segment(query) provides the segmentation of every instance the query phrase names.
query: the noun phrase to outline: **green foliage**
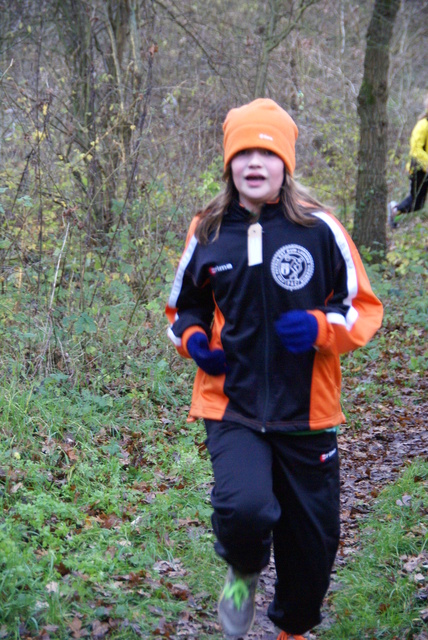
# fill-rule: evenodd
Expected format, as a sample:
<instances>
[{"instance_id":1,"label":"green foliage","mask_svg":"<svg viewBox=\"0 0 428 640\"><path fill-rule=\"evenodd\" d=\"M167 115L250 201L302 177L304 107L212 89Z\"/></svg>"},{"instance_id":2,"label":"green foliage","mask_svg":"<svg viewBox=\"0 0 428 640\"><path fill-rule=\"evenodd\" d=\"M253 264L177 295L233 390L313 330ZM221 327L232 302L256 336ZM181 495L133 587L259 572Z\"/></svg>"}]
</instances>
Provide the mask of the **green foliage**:
<instances>
[{"instance_id":1,"label":"green foliage","mask_svg":"<svg viewBox=\"0 0 428 640\"><path fill-rule=\"evenodd\" d=\"M426 224L417 221L417 218L412 226L411 233L396 238L395 242L387 254L387 263L392 266L396 274L403 276L410 274L415 274L416 278L420 280L422 286L422 278L426 277L427 271L426 257L421 250L426 232ZM399 224L403 224L405 216L401 216Z\"/></svg>"},{"instance_id":2,"label":"green foliage","mask_svg":"<svg viewBox=\"0 0 428 640\"><path fill-rule=\"evenodd\" d=\"M195 447L195 441L201 441L200 427L185 427L182 419L168 419L165 404L152 413L152 419L144 419L135 392L111 402L86 390L79 394L63 387L64 379L51 375L40 388L3 392L0 409L5 419L0 456L1 504L3 516L0 523L0 545L2 549L0 564L0 629L7 629L12 634L24 629L31 635L45 625L56 626L55 638L68 638L72 621L77 615L85 627L95 624L105 616L117 619L117 630L113 626L111 638L133 637L128 625L135 625L139 636L149 637L156 626L156 614L150 615L147 605L175 619L186 606L190 588L196 592L205 586L190 572L198 557L199 566L212 562L212 537L208 530L210 509L208 500L209 466L206 455ZM155 369L154 394L166 398L164 385L170 384L166 364L161 362ZM189 401L183 390L182 402Z\"/></svg>"},{"instance_id":3,"label":"green foliage","mask_svg":"<svg viewBox=\"0 0 428 640\"><path fill-rule=\"evenodd\" d=\"M423 523L427 508L428 465L422 459L408 467L402 478L379 495L360 532L359 549L354 558L342 569L338 569L337 586L328 600L332 610L330 621L320 636L329 640L372 638L390 640L417 637L423 627L424 593L427 578L426 550L428 532ZM382 264L368 264L367 268L372 285L383 303L385 314L382 328L367 346L343 357L344 404L350 429L357 432L360 440L370 425L382 438L390 432L398 434L414 421L424 421L424 394L421 383L428 364L424 338L428 325L426 282L425 244L427 220L409 218L406 225L402 224L394 233L390 251Z\"/></svg>"},{"instance_id":4,"label":"green foliage","mask_svg":"<svg viewBox=\"0 0 428 640\"><path fill-rule=\"evenodd\" d=\"M171 200L160 182L147 187L151 200L133 204L127 225L107 234L105 249L88 250L76 217L61 255L61 239L65 238L63 219L52 220L41 254L37 254L38 225L30 222L26 234L18 232L1 249L12 258L15 250L34 256L24 267L3 269L3 293L0 297L0 336L3 347L0 359L2 438L0 454L0 504L3 516L0 521L0 634L35 636L46 625L58 640L78 632L74 626L79 620L83 630L110 621L111 638L151 637L161 623L157 611L175 621L186 607L190 591L206 590L211 585L198 584L190 569L197 563L206 566L209 579L213 557L208 501L209 463L194 442L203 440L199 426L187 427L184 422L189 396L191 371L183 367L166 340L163 309L183 241L171 229L177 212L172 209L165 223L158 220L151 205L164 206ZM16 203L23 207L32 205L28 199Z\"/></svg>"},{"instance_id":5,"label":"green foliage","mask_svg":"<svg viewBox=\"0 0 428 640\"><path fill-rule=\"evenodd\" d=\"M201 205L205 205L220 192L222 185L219 179L223 172L223 160L222 156L218 156L207 168L204 172L202 172L195 183L194 188L197 195L198 201Z\"/></svg>"}]
</instances>

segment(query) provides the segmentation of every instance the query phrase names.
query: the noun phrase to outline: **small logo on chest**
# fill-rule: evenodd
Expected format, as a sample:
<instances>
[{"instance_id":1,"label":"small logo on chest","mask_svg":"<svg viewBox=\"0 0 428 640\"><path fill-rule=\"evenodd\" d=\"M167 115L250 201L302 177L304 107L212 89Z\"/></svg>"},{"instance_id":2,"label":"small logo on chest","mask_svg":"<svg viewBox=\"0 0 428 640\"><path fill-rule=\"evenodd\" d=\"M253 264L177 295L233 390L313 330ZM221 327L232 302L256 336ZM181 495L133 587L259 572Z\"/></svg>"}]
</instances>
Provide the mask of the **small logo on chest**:
<instances>
[{"instance_id":1,"label":"small logo on chest","mask_svg":"<svg viewBox=\"0 0 428 640\"><path fill-rule=\"evenodd\" d=\"M277 284L286 290L293 291L301 289L309 282L313 275L314 271L314 261L312 256L306 248L296 244L290 244L284 246L277 250L272 259L271 264L271 272L274 279Z\"/></svg>"},{"instance_id":2,"label":"small logo on chest","mask_svg":"<svg viewBox=\"0 0 428 640\"><path fill-rule=\"evenodd\" d=\"M233 265L230 263L214 266L209 267L209 272L211 275L215 275L222 272L228 271L233 269Z\"/></svg>"}]
</instances>

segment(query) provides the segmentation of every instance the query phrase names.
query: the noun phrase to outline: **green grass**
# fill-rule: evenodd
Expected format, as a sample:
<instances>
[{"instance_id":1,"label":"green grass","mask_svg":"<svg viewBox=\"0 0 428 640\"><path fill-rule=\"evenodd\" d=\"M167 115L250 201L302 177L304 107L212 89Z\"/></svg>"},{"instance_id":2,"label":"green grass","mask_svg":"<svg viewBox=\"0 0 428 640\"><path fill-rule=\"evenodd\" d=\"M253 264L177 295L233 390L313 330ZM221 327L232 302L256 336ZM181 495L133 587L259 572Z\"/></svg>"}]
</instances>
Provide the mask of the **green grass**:
<instances>
[{"instance_id":1,"label":"green grass","mask_svg":"<svg viewBox=\"0 0 428 640\"><path fill-rule=\"evenodd\" d=\"M182 424L162 428L150 423L126 425L111 411L106 411L102 421L111 425L91 429L86 425L99 422L89 415L79 416L76 408L64 426L61 403L19 396L15 393L13 401L5 404L14 407L14 422L4 429L0 460L2 518L0 522L0 629L7 629L12 638L23 632L36 635L45 625L56 626L55 638L69 638L71 624L76 617L87 628L104 619L112 620L109 638L150 637L156 625L157 613L175 620L188 607L189 593L204 593L212 584L211 567L215 565L209 528L209 495L210 469L205 453L196 446L203 438L199 426L188 427ZM206 581L192 571L196 564L207 577ZM54 429L53 424L59 419L60 428Z\"/></svg>"},{"instance_id":2,"label":"green grass","mask_svg":"<svg viewBox=\"0 0 428 640\"><path fill-rule=\"evenodd\" d=\"M428 545L428 461L417 461L407 468L398 481L381 492L360 532L360 550L352 561L339 571L337 577L339 590L334 592L331 605L334 613L334 623L321 637L329 640L400 639L414 638L424 627L427 619Z\"/></svg>"}]
</instances>

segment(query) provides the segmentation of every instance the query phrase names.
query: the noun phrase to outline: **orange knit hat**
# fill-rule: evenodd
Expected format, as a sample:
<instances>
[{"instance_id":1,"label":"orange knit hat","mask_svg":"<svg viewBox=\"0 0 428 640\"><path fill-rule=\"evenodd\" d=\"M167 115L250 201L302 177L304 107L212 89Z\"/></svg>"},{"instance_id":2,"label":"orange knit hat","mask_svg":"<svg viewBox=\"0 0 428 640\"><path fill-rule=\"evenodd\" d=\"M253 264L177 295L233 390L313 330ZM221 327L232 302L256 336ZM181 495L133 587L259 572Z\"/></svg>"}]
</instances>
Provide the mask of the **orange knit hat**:
<instances>
[{"instance_id":1,"label":"orange knit hat","mask_svg":"<svg viewBox=\"0 0 428 640\"><path fill-rule=\"evenodd\" d=\"M258 148L270 150L282 159L288 171L292 175L295 168L295 144L298 134L298 129L295 123L285 110L272 100L259 98L238 108L234 108L229 111L223 124L224 138L224 168L226 168L236 153L245 149Z\"/></svg>"}]
</instances>

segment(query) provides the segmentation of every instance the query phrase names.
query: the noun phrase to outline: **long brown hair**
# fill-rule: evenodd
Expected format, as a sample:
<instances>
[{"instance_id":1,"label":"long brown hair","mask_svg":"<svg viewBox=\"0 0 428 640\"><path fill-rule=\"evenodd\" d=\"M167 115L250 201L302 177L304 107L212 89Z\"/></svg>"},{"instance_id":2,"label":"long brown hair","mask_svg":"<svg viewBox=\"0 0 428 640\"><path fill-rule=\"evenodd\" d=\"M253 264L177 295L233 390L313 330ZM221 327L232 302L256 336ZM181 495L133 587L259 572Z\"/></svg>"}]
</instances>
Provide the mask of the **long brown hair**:
<instances>
[{"instance_id":1,"label":"long brown hair","mask_svg":"<svg viewBox=\"0 0 428 640\"><path fill-rule=\"evenodd\" d=\"M279 194L279 199L285 218L296 224L304 226L312 226L315 222L315 218L310 214L323 208L322 204L312 197L302 185L295 181L289 173L285 171L284 181ZM222 220L233 200L238 199L239 195L232 178L230 164L226 169L223 177L226 184L222 192L212 199L198 215L200 220L195 233L197 240L202 244L207 244L210 236L214 233L214 241L218 236ZM251 223L257 222L259 216L255 215L250 218Z\"/></svg>"}]
</instances>

